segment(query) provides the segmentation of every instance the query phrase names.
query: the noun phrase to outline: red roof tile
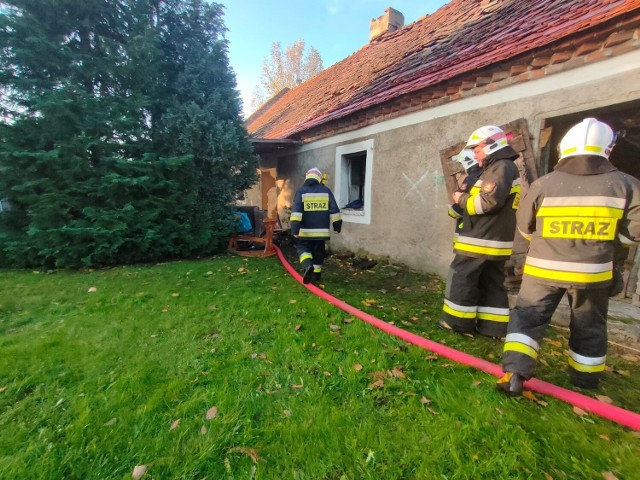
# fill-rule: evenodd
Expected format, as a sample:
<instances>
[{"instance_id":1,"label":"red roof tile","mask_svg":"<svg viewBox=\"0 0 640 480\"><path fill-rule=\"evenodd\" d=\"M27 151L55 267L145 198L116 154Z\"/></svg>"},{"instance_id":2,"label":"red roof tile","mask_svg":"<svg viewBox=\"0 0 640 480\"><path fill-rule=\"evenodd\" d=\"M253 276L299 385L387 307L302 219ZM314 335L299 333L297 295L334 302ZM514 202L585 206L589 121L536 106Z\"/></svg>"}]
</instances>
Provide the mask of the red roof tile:
<instances>
[{"instance_id":1,"label":"red roof tile","mask_svg":"<svg viewBox=\"0 0 640 480\"><path fill-rule=\"evenodd\" d=\"M326 69L313 78L293 89L278 95L247 120L247 128L252 136L268 139L287 138L309 129L383 103L403 95L436 85L459 75L483 68L547 45L640 8L640 0L499 0L497 8L486 14L478 0L453 0L437 11L392 33L383 35L340 62Z\"/></svg>"}]
</instances>

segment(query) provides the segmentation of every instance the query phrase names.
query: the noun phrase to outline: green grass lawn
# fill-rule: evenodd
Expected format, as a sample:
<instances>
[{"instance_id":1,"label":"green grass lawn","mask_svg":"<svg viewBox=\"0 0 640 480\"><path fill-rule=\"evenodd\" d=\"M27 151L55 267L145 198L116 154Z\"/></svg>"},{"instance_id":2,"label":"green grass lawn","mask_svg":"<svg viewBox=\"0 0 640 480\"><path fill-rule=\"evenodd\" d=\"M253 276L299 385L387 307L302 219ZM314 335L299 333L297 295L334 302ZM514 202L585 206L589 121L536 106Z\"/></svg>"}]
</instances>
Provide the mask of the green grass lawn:
<instances>
[{"instance_id":1,"label":"green grass lawn","mask_svg":"<svg viewBox=\"0 0 640 480\"><path fill-rule=\"evenodd\" d=\"M0 271L0 479L130 479L135 466L146 466L145 479L557 479L640 479L640 440L637 434L604 419L576 414L571 406L549 397L509 399L494 391L495 378L406 344L341 311L312 294L288 275L276 258L259 259L223 256L206 260L72 272ZM328 292L394 325L498 363L501 347L498 341L454 335L436 328L444 289L439 279L381 263L366 271L331 256L323 284ZM601 390L590 394L608 396L617 406L640 410L640 381L634 356L610 352L611 369ZM567 387L564 332L551 331L551 343L544 342L540 377Z\"/></svg>"}]
</instances>

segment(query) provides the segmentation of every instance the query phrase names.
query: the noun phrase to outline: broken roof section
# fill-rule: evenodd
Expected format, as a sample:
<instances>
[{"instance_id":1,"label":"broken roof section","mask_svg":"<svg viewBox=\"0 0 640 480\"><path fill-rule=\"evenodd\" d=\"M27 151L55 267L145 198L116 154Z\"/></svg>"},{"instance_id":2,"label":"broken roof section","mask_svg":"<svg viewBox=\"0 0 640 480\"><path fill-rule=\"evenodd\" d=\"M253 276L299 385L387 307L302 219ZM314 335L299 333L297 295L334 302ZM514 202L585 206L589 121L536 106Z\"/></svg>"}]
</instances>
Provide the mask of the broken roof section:
<instances>
[{"instance_id":1,"label":"broken roof section","mask_svg":"<svg viewBox=\"0 0 640 480\"><path fill-rule=\"evenodd\" d=\"M328 68L306 82L288 91L279 93L246 121L249 134L264 139L294 139L302 132L418 91L443 84L457 76L479 70L553 43L607 22L640 8L640 0L453 0L435 12L391 33L380 36L350 56Z\"/></svg>"}]
</instances>

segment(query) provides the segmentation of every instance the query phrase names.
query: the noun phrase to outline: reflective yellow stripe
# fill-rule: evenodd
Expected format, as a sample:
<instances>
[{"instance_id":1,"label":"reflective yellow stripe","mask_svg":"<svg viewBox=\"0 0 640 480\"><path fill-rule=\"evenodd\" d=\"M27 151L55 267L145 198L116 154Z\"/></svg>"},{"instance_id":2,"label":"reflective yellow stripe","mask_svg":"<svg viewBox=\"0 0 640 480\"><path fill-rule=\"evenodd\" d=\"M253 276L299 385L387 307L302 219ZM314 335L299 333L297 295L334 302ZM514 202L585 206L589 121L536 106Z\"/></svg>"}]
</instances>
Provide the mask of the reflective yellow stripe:
<instances>
[{"instance_id":1,"label":"reflective yellow stripe","mask_svg":"<svg viewBox=\"0 0 640 480\"><path fill-rule=\"evenodd\" d=\"M445 304L443 307L443 311L446 313L455 317L469 319L475 319L476 317L476 312L464 312L456 310L452 308Z\"/></svg>"},{"instance_id":2,"label":"reflective yellow stripe","mask_svg":"<svg viewBox=\"0 0 640 480\"><path fill-rule=\"evenodd\" d=\"M305 198L303 201L304 207L304 211L308 212L313 211L327 211L329 208L329 202L327 198Z\"/></svg>"},{"instance_id":3,"label":"reflective yellow stripe","mask_svg":"<svg viewBox=\"0 0 640 480\"><path fill-rule=\"evenodd\" d=\"M588 240L609 241L614 239L617 227L617 220L610 218L607 219L594 217L545 217L543 222L542 231L542 238L549 238L577 239Z\"/></svg>"},{"instance_id":4,"label":"reflective yellow stripe","mask_svg":"<svg viewBox=\"0 0 640 480\"><path fill-rule=\"evenodd\" d=\"M456 244L456 250L466 251L472 253L476 253L497 256L510 256L512 252L512 248L496 248L481 246L467 244L459 241Z\"/></svg>"},{"instance_id":5,"label":"reflective yellow stripe","mask_svg":"<svg viewBox=\"0 0 640 480\"><path fill-rule=\"evenodd\" d=\"M608 271L595 273L573 272L566 271L550 270L533 266L528 264L525 264L523 273L535 277L565 282L588 283L594 283L607 281L613 279L612 271Z\"/></svg>"},{"instance_id":6,"label":"reflective yellow stripe","mask_svg":"<svg viewBox=\"0 0 640 480\"><path fill-rule=\"evenodd\" d=\"M301 263L306 260L308 259L312 259L312 254L307 252L306 252L300 255L300 261Z\"/></svg>"},{"instance_id":7,"label":"reflective yellow stripe","mask_svg":"<svg viewBox=\"0 0 640 480\"><path fill-rule=\"evenodd\" d=\"M605 370L605 365L604 363L597 365L584 365L577 362L570 357L568 360L570 366L576 370L581 372L590 373L601 372Z\"/></svg>"},{"instance_id":8,"label":"reflective yellow stripe","mask_svg":"<svg viewBox=\"0 0 640 480\"><path fill-rule=\"evenodd\" d=\"M469 192L471 195L475 195L480 193L481 191L481 183L480 181L480 186L478 186L478 183L471 188Z\"/></svg>"},{"instance_id":9,"label":"reflective yellow stripe","mask_svg":"<svg viewBox=\"0 0 640 480\"><path fill-rule=\"evenodd\" d=\"M602 147L589 145L585 145L584 149L585 151L594 152L602 152Z\"/></svg>"},{"instance_id":10,"label":"reflective yellow stripe","mask_svg":"<svg viewBox=\"0 0 640 480\"><path fill-rule=\"evenodd\" d=\"M299 237L311 238L320 237L326 237L330 235L328 230L325 232L310 232L300 230Z\"/></svg>"},{"instance_id":11,"label":"reflective yellow stripe","mask_svg":"<svg viewBox=\"0 0 640 480\"><path fill-rule=\"evenodd\" d=\"M478 312L478 319L484 320L488 320L496 322L504 323L508 323L509 319L509 315L504 315L485 313Z\"/></svg>"},{"instance_id":12,"label":"reflective yellow stripe","mask_svg":"<svg viewBox=\"0 0 640 480\"><path fill-rule=\"evenodd\" d=\"M470 195L472 196L469 196L466 202L466 209L469 215L475 215L476 211L474 201L476 196L474 195Z\"/></svg>"},{"instance_id":13,"label":"reflective yellow stripe","mask_svg":"<svg viewBox=\"0 0 640 480\"><path fill-rule=\"evenodd\" d=\"M515 342L505 342L504 348L504 352L511 351L521 353L530 357L537 361L538 353L536 350L529 346L521 343Z\"/></svg>"},{"instance_id":14,"label":"reflective yellow stripe","mask_svg":"<svg viewBox=\"0 0 640 480\"><path fill-rule=\"evenodd\" d=\"M623 211L622 209L603 206L541 206L536 215L536 216L541 217L600 217L604 219L610 218L615 219L621 219L623 215Z\"/></svg>"},{"instance_id":15,"label":"reflective yellow stripe","mask_svg":"<svg viewBox=\"0 0 640 480\"><path fill-rule=\"evenodd\" d=\"M292 212L290 217L290 221L301 221L302 219L302 213L300 212Z\"/></svg>"}]
</instances>

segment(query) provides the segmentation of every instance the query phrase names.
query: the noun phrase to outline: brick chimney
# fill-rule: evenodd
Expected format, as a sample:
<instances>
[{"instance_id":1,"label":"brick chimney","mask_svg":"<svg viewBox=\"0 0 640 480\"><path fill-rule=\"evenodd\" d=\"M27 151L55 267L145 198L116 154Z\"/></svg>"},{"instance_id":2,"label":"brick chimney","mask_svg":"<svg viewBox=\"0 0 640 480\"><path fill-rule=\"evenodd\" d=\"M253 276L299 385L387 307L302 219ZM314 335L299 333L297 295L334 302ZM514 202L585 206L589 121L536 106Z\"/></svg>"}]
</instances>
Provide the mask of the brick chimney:
<instances>
[{"instance_id":1,"label":"brick chimney","mask_svg":"<svg viewBox=\"0 0 640 480\"><path fill-rule=\"evenodd\" d=\"M404 17L402 13L390 7L385 10L385 14L375 19L372 19L370 23L370 42L384 34L395 31L404 26Z\"/></svg>"}]
</instances>

